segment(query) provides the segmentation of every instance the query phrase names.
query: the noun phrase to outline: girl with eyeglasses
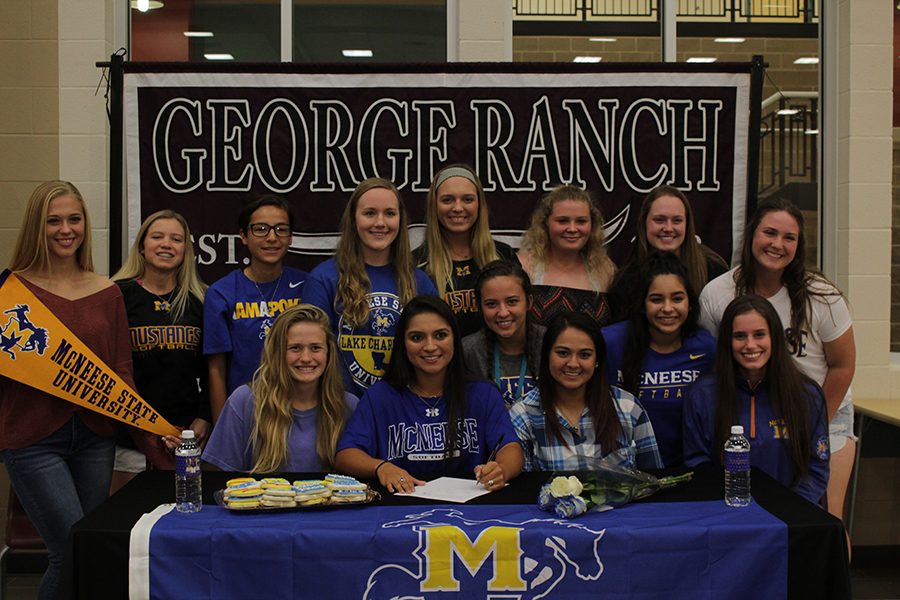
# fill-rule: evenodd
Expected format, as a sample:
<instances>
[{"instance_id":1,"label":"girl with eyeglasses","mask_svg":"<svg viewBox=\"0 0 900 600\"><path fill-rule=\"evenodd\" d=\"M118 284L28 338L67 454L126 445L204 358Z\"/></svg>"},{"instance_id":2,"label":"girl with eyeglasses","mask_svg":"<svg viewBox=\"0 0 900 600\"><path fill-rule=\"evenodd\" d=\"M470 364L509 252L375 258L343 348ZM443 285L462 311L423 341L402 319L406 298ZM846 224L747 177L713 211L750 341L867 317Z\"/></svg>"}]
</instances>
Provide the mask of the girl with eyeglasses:
<instances>
[{"instance_id":1,"label":"girl with eyeglasses","mask_svg":"<svg viewBox=\"0 0 900 600\"><path fill-rule=\"evenodd\" d=\"M358 397L381 378L392 357L393 336L397 321L404 306L417 294L438 295L435 286L424 272L415 268L409 244L407 213L398 190L390 181L380 178L369 178L360 183L354 191L344 209L340 227L341 233L334 257L318 265L311 273L304 294L304 300L319 307L328 314L340 349L345 388Z\"/></svg>"},{"instance_id":2,"label":"girl with eyeglasses","mask_svg":"<svg viewBox=\"0 0 900 600\"><path fill-rule=\"evenodd\" d=\"M250 266L233 271L210 286L204 304L204 330L203 351L208 361L210 403L214 420L218 418L228 396L241 385L249 382L258 367L265 339L278 314L299 303L307 275L304 271L284 266L284 259L292 240L293 219L289 206L282 198L266 196L245 204L238 219L241 242L249 250Z\"/></svg>"}]
</instances>

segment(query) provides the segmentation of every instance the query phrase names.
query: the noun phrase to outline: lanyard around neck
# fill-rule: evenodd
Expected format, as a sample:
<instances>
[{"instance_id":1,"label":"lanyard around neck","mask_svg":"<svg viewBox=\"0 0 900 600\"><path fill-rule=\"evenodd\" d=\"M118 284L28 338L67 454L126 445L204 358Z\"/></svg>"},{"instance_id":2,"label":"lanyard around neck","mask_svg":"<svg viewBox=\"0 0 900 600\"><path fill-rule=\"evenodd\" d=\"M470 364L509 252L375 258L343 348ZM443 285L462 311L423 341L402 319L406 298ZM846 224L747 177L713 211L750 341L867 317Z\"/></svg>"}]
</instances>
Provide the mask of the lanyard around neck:
<instances>
[{"instance_id":1,"label":"lanyard around neck","mask_svg":"<svg viewBox=\"0 0 900 600\"><path fill-rule=\"evenodd\" d=\"M524 395L524 383L527 366L527 352L523 352L520 359L520 370L518 380L518 398L514 401L519 401L523 399ZM495 384L502 391L502 386L500 366L500 352L498 347L494 344L493 353L493 372Z\"/></svg>"}]
</instances>

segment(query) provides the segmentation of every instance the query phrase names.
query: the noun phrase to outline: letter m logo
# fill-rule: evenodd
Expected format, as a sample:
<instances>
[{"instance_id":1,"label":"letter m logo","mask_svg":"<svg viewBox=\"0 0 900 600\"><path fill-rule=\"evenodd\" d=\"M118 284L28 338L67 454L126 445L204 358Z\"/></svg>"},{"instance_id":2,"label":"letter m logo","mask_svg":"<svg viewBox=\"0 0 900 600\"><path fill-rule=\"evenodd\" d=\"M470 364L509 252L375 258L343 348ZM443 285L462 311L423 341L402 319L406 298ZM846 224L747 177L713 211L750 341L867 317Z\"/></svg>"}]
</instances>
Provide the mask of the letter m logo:
<instances>
[{"instance_id":1,"label":"letter m logo","mask_svg":"<svg viewBox=\"0 0 900 600\"><path fill-rule=\"evenodd\" d=\"M488 582L488 591L525 591L526 586L521 573L521 559L523 552L520 545L520 528L492 526L483 530L474 542L458 527L446 525L422 528L425 539L425 577L421 584L421 591L460 591L460 583L454 572L455 556L459 559L473 577L491 559L492 577Z\"/></svg>"}]
</instances>

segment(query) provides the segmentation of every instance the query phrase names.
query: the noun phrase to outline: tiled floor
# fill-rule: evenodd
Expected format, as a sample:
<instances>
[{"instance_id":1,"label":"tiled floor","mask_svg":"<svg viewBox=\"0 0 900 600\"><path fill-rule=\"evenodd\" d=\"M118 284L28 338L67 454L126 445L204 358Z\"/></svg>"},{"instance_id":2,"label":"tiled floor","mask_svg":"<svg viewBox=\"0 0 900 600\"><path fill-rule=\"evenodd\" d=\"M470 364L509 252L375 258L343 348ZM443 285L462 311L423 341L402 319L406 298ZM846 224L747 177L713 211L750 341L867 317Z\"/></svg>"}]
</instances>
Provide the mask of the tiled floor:
<instances>
[{"instance_id":1,"label":"tiled floor","mask_svg":"<svg viewBox=\"0 0 900 600\"><path fill-rule=\"evenodd\" d=\"M854 548L854 563L851 569L854 600L900 599L900 548L878 549L871 547Z\"/></svg>"},{"instance_id":2,"label":"tiled floor","mask_svg":"<svg viewBox=\"0 0 900 600\"><path fill-rule=\"evenodd\" d=\"M6 600L35 600L37 597L37 591L41 576L39 575L22 575L16 574L9 577L7 588Z\"/></svg>"}]
</instances>

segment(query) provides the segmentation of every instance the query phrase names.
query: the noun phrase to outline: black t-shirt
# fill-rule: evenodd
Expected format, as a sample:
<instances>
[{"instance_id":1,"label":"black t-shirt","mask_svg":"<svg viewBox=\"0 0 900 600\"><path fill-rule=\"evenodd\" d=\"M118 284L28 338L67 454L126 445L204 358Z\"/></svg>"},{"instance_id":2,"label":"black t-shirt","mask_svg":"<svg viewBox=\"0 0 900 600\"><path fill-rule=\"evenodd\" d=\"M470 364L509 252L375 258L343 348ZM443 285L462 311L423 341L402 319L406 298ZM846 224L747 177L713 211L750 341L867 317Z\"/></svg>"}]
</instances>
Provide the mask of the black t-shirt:
<instances>
[{"instance_id":1,"label":"black t-shirt","mask_svg":"<svg viewBox=\"0 0 900 600\"><path fill-rule=\"evenodd\" d=\"M172 425L189 426L196 417L211 420L209 403L206 388L207 368L202 352L202 335L203 307L201 301L192 295L184 315L174 324L163 300L168 300L168 296L158 296L146 290L134 280L117 282L123 294L130 332L135 383L139 394Z\"/></svg>"},{"instance_id":2,"label":"black t-shirt","mask_svg":"<svg viewBox=\"0 0 900 600\"><path fill-rule=\"evenodd\" d=\"M475 296L475 284L480 271L474 259L461 261L453 261L453 271L452 275L453 289L438 290L443 298L453 311L463 337L479 330L484 326L478 303ZM500 259L511 261L518 263L515 250L505 243L494 241L495 247ZM426 243L416 249L413 254L417 267L428 272L427 253Z\"/></svg>"}]
</instances>

